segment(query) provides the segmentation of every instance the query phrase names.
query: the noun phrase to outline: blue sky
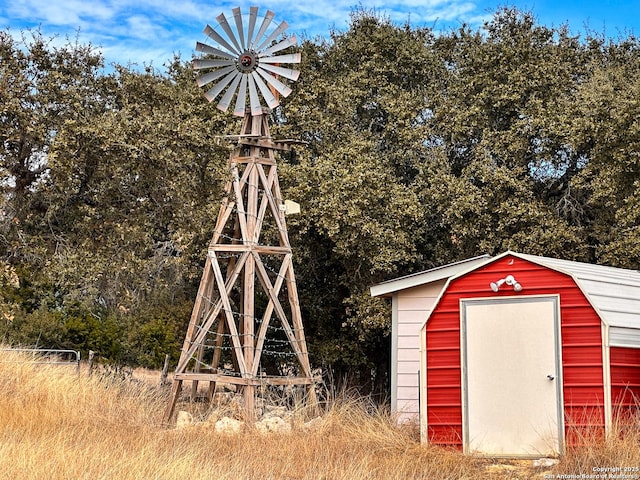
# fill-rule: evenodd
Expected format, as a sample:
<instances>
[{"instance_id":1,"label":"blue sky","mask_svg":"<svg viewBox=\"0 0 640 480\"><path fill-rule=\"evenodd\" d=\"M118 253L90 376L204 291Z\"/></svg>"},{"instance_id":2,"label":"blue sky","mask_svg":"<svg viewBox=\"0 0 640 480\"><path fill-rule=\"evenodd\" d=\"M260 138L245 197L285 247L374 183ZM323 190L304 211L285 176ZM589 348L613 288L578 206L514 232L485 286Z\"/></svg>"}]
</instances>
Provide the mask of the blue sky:
<instances>
[{"instance_id":1,"label":"blue sky","mask_svg":"<svg viewBox=\"0 0 640 480\"><path fill-rule=\"evenodd\" d=\"M67 36L73 39L78 35L80 43L91 43L102 51L107 61L123 64L152 65L159 68L178 51L184 59L190 59L196 41L208 41L201 31L206 23L216 26L215 17L223 11L231 20L231 9L238 6L247 14L250 5L259 5L261 15L269 9L275 12L277 23L285 19L290 25L288 32L309 38L328 37L331 28L345 30L348 26L350 12L359 6L377 11L400 25L408 21L414 26L426 26L438 31L456 28L465 23L477 28L500 6L514 6L533 13L541 25L556 26L567 23L573 33L584 33L585 27L614 39L631 33L640 34L640 0L513 0L509 2L481 0L358 0L351 1L329 0L267 0L263 2L248 1L162 0L0 0L0 28L8 27L17 35L21 29L39 26L46 36L58 35L61 41Z\"/></svg>"}]
</instances>

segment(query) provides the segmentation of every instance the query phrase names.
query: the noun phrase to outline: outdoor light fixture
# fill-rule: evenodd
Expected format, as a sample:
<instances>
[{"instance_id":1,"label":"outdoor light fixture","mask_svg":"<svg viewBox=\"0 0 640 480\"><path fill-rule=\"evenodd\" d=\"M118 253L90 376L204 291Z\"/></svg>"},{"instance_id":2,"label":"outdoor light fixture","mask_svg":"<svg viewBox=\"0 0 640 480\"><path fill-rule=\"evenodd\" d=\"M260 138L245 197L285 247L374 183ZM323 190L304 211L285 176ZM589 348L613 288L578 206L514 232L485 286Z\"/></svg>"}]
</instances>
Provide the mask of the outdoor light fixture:
<instances>
[{"instance_id":1,"label":"outdoor light fixture","mask_svg":"<svg viewBox=\"0 0 640 480\"><path fill-rule=\"evenodd\" d=\"M492 291L497 292L503 284L505 284L513 287L514 291L518 292L522 290L522 287L520 283L516 281L512 275L508 275L508 276L495 282L491 282L490 285Z\"/></svg>"},{"instance_id":2,"label":"outdoor light fixture","mask_svg":"<svg viewBox=\"0 0 640 480\"><path fill-rule=\"evenodd\" d=\"M501 279L496 282L491 282L490 285L491 289L495 292L498 292L499 288L506 282L506 279Z\"/></svg>"}]
</instances>

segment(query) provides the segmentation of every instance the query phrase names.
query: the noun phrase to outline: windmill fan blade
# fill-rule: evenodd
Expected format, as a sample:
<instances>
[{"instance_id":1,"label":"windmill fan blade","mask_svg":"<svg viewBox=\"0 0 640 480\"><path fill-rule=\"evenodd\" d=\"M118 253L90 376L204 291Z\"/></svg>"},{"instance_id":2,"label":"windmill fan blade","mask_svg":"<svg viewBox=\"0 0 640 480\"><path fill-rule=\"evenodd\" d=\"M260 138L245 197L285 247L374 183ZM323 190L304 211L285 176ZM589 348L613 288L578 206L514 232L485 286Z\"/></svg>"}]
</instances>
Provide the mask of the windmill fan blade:
<instances>
[{"instance_id":1,"label":"windmill fan blade","mask_svg":"<svg viewBox=\"0 0 640 480\"><path fill-rule=\"evenodd\" d=\"M208 45L197 41L196 46L196 51L213 55L231 60L235 60L236 57L230 54Z\"/></svg>"},{"instance_id":2,"label":"windmill fan blade","mask_svg":"<svg viewBox=\"0 0 640 480\"><path fill-rule=\"evenodd\" d=\"M263 68L268 71L289 79L294 81L298 79L300 72L296 70L274 66L276 65L261 64L261 68Z\"/></svg>"},{"instance_id":3,"label":"windmill fan blade","mask_svg":"<svg viewBox=\"0 0 640 480\"><path fill-rule=\"evenodd\" d=\"M217 107L219 110L226 112L231 102L231 100L237 89L240 81L244 76L238 72L237 72L231 84L227 90L218 104Z\"/></svg>"},{"instance_id":4,"label":"windmill fan blade","mask_svg":"<svg viewBox=\"0 0 640 480\"><path fill-rule=\"evenodd\" d=\"M236 48L238 53L245 49L240 47L236 38L224 14L222 13L215 17L219 25L220 25Z\"/></svg>"},{"instance_id":5,"label":"windmill fan blade","mask_svg":"<svg viewBox=\"0 0 640 480\"><path fill-rule=\"evenodd\" d=\"M252 77L259 89L269 108L274 108L280 105L278 101L270 90L264 82L256 72L252 72Z\"/></svg>"},{"instance_id":6,"label":"windmill fan blade","mask_svg":"<svg viewBox=\"0 0 640 480\"><path fill-rule=\"evenodd\" d=\"M281 82L273 76L268 73L259 67L256 71L274 88L282 95L286 97L292 92L291 88Z\"/></svg>"},{"instance_id":7,"label":"windmill fan blade","mask_svg":"<svg viewBox=\"0 0 640 480\"><path fill-rule=\"evenodd\" d=\"M256 49L256 51L260 51L263 47L267 45L274 40L289 27L286 21L283 21Z\"/></svg>"},{"instance_id":8,"label":"windmill fan blade","mask_svg":"<svg viewBox=\"0 0 640 480\"><path fill-rule=\"evenodd\" d=\"M258 42L265 32L272 20L275 15L273 11L268 11L263 19L262 23L257 35L256 34L255 40L250 43L250 49L254 44Z\"/></svg>"},{"instance_id":9,"label":"windmill fan blade","mask_svg":"<svg viewBox=\"0 0 640 480\"><path fill-rule=\"evenodd\" d=\"M287 38L267 49L260 53L260 57L264 56L273 55L272 54L285 49L293 45L297 45L297 38L294 34L293 36ZM298 63L300 62L295 62Z\"/></svg>"},{"instance_id":10,"label":"windmill fan blade","mask_svg":"<svg viewBox=\"0 0 640 480\"><path fill-rule=\"evenodd\" d=\"M244 116L246 107L247 83L247 75L242 75L242 76L233 114L237 116Z\"/></svg>"},{"instance_id":11,"label":"windmill fan blade","mask_svg":"<svg viewBox=\"0 0 640 480\"><path fill-rule=\"evenodd\" d=\"M235 66L231 66L229 67L223 68L216 71L207 73L197 78L196 81L199 87L201 87L207 84L236 70Z\"/></svg>"},{"instance_id":12,"label":"windmill fan blade","mask_svg":"<svg viewBox=\"0 0 640 480\"><path fill-rule=\"evenodd\" d=\"M232 9L232 11L241 46L241 49L244 50L245 49L244 26L243 28L241 9L238 7Z\"/></svg>"},{"instance_id":13,"label":"windmill fan blade","mask_svg":"<svg viewBox=\"0 0 640 480\"><path fill-rule=\"evenodd\" d=\"M193 69L197 70L209 68L214 68L226 66L230 66L236 64L231 60L217 60L205 59L201 60L197 59L192 61Z\"/></svg>"},{"instance_id":14,"label":"windmill fan blade","mask_svg":"<svg viewBox=\"0 0 640 480\"><path fill-rule=\"evenodd\" d=\"M301 53L295 53L293 54L289 54L285 55L264 57L259 59L259 63L277 64L282 63L301 63Z\"/></svg>"},{"instance_id":15,"label":"windmill fan blade","mask_svg":"<svg viewBox=\"0 0 640 480\"><path fill-rule=\"evenodd\" d=\"M234 71L225 76L220 82L215 85L215 86L205 93L205 96L209 102L212 102L224 89L236 76L240 75L240 72Z\"/></svg>"},{"instance_id":16,"label":"windmill fan blade","mask_svg":"<svg viewBox=\"0 0 640 480\"><path fill-rule=\"evenodd\" d=\"M262 107L260 103L257 91L255 82L253 76L249 75L247 77L249 89L249 94L251 111L251 115L253 116L262 115Z\"/></svg>"},{"instance_id":17,"label":"windmill fan blade","mask_svg":"<svg viewBox=\"0 0 640 480\"><path fill-rule=\"evenodd\" d=\"M257 18L258 8L259 7L252 6L250 9L249 20L247 40L247 45L251 47L252 41L252 39Z\"/></svg>"},{"instance_id":18,"label":"windmill fan blade","mask_svg":"<svg viewBox=\"0 0 640 480\"><path fill-rule=\"evenodd\" d=\"M231 52L236 54L240 54L240 51L236 49L232 46L220 35L210 26L206 25L204 32L207 36L221 45Z\"/></svg>"}]
</instances>

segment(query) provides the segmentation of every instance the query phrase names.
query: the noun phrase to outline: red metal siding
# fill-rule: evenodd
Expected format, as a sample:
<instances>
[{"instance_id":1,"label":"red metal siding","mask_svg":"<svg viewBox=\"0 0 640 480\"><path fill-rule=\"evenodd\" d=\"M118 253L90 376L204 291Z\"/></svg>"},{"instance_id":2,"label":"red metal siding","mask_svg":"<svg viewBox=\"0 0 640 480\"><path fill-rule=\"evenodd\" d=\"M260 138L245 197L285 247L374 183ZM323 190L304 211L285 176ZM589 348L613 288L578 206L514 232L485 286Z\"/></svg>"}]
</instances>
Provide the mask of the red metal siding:
<instances>
[{"instance_id":1,"label":"red metal siding","mask_svg":"<svg viewBox=\"0 0 640 480\"><path fill-rule=\"evenodd\" d=\"M585 427L599 431L604 429L604 398L601 325L601 321L571 277L516 257L506 256L452 281L430 317L426 329L426 375L428 438L430 442L462 449L462 406L460 332L460 299L507 296L546 295L560 295L563 384L565 423L567 443L572 444L575 438L582 436ZM488 284L510 274L524 287L518 294L509 288L493 293ZM640 395L640 376L637 383Z\"/></svg>"},{"instance_id":2,"label":"red metal siding","mask_svg":"<svg viewBox=\"0 0 640 480\"><path fill-rule=\"evenodd\" d=\"M640 349L617 347L610 347L611 394L613 411L617 421L626 421L630 415L633 420L637 415L637 409L640 404Z\"/></svg>"}]
</instances>

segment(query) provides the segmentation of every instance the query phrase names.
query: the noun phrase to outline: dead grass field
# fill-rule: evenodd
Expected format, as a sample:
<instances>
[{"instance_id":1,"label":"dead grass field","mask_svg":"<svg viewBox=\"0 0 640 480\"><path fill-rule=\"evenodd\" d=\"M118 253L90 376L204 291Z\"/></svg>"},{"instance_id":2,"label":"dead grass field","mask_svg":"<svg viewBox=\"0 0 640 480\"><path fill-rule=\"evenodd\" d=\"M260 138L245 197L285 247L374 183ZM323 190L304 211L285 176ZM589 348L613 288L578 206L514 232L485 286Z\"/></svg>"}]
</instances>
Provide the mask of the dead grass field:
<instances>
[{"instance_id":1,"label":"dead grass field","mask_svg":"<svg viewBox=\"0 0 640 480\"><path fill-rule=\"evenodd\" d=\"M363 400L339 399L327 406L317 427L307 432L295 424L291 433L263 435L251 430L235 435L216 434L211 427L194 426L178 430L161 425L160 418L166 403L165 394L144 384L77 374L73 369L34 365L4 356L0 361L0 479L167 479L232 479L236 480L303 479L316 480L327 479L515 479L538 478L563 478L556 475L593 474L593 467L640 466L639 437L634 433L622 439L614 438L606 442L595 441L580 451L568 453L555 467L534 468L529 461L500 462L463 456L459 453L420 444L416 428L396 428L390 415Z\"/></svg>"}]
</instances>

